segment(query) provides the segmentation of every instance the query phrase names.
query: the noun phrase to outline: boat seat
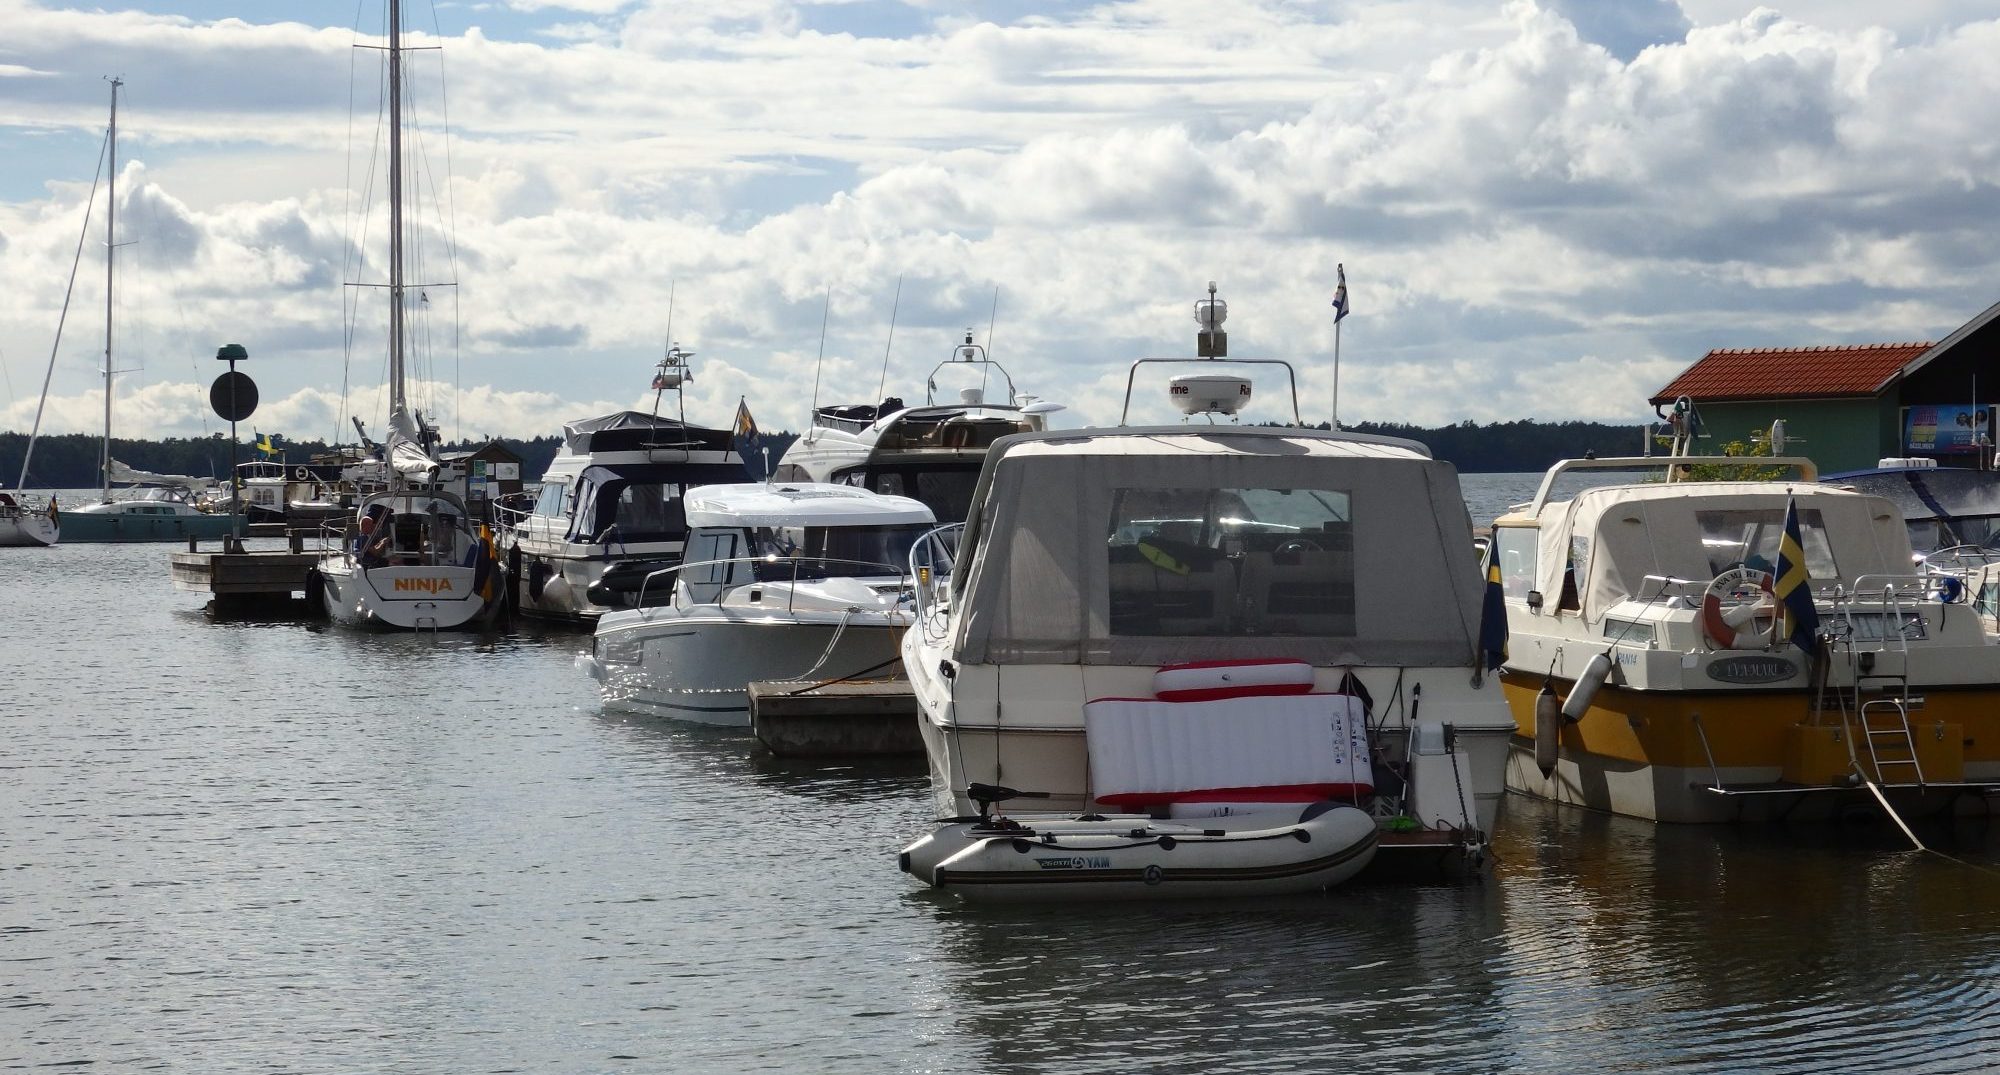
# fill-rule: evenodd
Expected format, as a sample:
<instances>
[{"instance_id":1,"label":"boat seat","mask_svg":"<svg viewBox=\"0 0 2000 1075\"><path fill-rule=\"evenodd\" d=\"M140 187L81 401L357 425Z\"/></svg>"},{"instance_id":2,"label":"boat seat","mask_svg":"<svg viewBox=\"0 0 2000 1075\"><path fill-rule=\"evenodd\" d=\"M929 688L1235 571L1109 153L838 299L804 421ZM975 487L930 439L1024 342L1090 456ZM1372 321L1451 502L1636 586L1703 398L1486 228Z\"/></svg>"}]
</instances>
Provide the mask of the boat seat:
<instances>
[{"instance_id":1,"label":"boat seat","mask_svg":"<svg viewBox=\"0 0 2000 1075\"><path fill-rule=\"evenodd\" d=\"M1284 551L1247 552L1242 559L1244 615L1247 628L1256 634L1350 636L1356 631L1353 559L1351 551L1324 549L1296 549Z\"/></svg>"},{"instance_id":2,"label":"boat seat","mask_svg":"<svg viewBox=\"0 0 2000 1075\"><path fill-rule=\"evenodd\" d=\"M1101 698L1085 703L1085 729L1093 801L1106 807L1127 810L1164 810L1180 816L1201 816L1223 807L1355 799L1373 791L1372 765L1367 746L1366 710L1360 699L1346 694L1317 693L1275 696L1263 695L1174 702L1155 699Z\"/></svg>"},{"instance_id":3,"label":"boat seat","mask_svg":"<svg viewBox=\"0 0 2000 1075\"><path fill-rule=\"evenodd\" d=\"M1131 635L1205 635L1227 632L1236 601L1236 574L1233 565L1216 550L1150 533L1138 543L1111 546L1108 557L1110 613L1113 633Z\"/></svg>"}]
</instances>

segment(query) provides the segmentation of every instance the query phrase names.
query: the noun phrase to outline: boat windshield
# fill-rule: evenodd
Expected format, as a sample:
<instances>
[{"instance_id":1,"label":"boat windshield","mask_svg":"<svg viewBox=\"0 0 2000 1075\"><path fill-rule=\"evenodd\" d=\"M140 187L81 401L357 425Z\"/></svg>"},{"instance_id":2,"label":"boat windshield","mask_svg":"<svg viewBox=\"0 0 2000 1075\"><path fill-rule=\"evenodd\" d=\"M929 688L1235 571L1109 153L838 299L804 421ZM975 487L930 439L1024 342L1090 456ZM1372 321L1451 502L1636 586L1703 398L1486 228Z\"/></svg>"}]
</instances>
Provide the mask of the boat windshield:
<instances>
[{"instance_id":1,"label":"boat windshield","mask_svg":"<svg viewBox=\"0 0 2000 1075\"><path fill-rule=\"evenodd\" d=\"M761 581L788 581L794 578L867 577L899 576L905 572L910 549L923 534L934 528L928 524L819 527L758 527L752 531L752 550L762 560L756 564L756 577Z\"/></svg>"},{"instance_id":2,"label":"boat windshield","mask_svg":"<svg viewBox=\"0 0 2000 1075\"><path fill-rule=\"evenodd\" d=\"M980 473L981 460L948 466L934 464L878 465L835 474L834 481L865 488L874 492L914 498L930 508L940 525L966 521Z\"/></svg>"},{"instance_id":3,"label":"boat windshield","mask_svg":"<svg viewBox=\"0 0 2000 1075\"><path fill-rule=\"evenodd\" d=\"M1775 574L1784 522L1784 509L1775 508L1697 511L1696 516L1709 569L1716 575L1737 564ZM1799 523L1809 577L1822 580L1836 579L1840 577L1827 536L1822 514L1818 509L1802 508L1799 512Z\"/></svg>"}]
</instances>

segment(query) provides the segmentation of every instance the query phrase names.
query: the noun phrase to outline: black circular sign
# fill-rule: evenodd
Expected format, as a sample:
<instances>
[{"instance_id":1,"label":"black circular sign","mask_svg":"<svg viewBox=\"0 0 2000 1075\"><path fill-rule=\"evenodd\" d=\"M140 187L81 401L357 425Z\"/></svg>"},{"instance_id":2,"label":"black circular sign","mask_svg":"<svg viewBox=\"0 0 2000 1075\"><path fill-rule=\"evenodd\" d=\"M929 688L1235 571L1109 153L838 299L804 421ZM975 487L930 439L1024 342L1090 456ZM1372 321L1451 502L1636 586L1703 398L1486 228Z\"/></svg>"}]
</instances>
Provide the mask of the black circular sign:
<instances>
[{"instance_id":1,"label":"black circular sign","mask_svg":"<svg viewBox=\"0 0 2000 1075\"><path fill-rule=\"evenodd\" d=\"M212 384L210 394L212 408L222 419L233 422L241 421L253 415L258 403L258 393L255 383L248 375L232 370L221 375Z\"/></svg>"}]
</instances>

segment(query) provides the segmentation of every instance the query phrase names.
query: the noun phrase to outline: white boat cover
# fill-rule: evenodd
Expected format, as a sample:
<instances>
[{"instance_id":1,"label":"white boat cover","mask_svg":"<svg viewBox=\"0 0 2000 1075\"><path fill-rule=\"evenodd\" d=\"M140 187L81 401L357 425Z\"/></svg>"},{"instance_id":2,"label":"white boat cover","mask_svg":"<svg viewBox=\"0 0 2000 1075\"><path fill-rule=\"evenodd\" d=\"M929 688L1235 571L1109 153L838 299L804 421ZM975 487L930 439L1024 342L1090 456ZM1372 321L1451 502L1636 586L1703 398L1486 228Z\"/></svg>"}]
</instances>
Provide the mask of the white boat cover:
<instances>
[{"instance_id":1,"label":"white boat cover","mask_svg":"<svg viewBox=\"0 0 2000 1075\"><path fill-rule=\"evenodd\" d=\"M1259 696L1192 702L1102 698L1085 703L1085 727L1093 799L1118 806L1145 806L1166 802L1205 802L1204 793L1222 792L1217 801L1261 801L1254 789L1271 791L1270 801L1289 801L1283 790L1316 789L1310 798L1341 798L1372 787L1372 767L1367 749L1365 708L1358 698L1343 694Z\"/></svg>"},{"instance_id":2,"label":"white boat cover","mask_svg":"<svg viewBox=\"0 0 2000 1075\"><path fill-rule=\"evenodd\" d=\"M1715 511L1763 513L1774 526L1781 520L1789 499L1796 498L1800 510L1816 512L1841 579L1850 585L1861 575L1908 575L1911 571L1911 545L1899 511L1887 499L1812 483L1767 481L1624 484L1585 490L1569 501L1546 504L1542 509L1535 571L1536 587L1554 607L1555 596L1564 592L1564 576L1574 555L1579 608L1585 622L1596 622L1612 607L1632 597L1654 597L1659 585L1644 582L1648 575L1704 582L1715 576L1697 513ZM1814 577L1815 584L1833 581Z\"/></svg>"},{"instance_id":3,"label":"white boat cover","mask_svg":"<svg viewBox=\"0 0 2000 1075\"><path fill-rule=\"evenodd\" d=\"M196 491L212 488L218 483L212 478L165 474L137 470L115 459L108 462L107 469L109 481L119 483L176 487Z\"/></svg>"},{"instance_id":4,"label":"white boat cover","mask_svg":"<svg viewBox=\"0 0 2000 1075\"><path fill-rule=\"evenodd\" d=\"M414 421L407 412L397 409L391 411L386 442L386 455L390 467L405 480L420 484L432 484L441 465L426 450Z\"/></svg>"},{"instance_id":5,"label":"white boat cover","mask_svg":"<svg viewBox=\"0 0 2000 1075\"><path fill-rule=\"evenodd\" d=\"M953 576L959 609L953 656L965 663L1164 665L1203 660L1291 657L1322 667L1470 665L1474 659L1480 608L1479 575L1469 517L1453 465L1430 459L1420 444L1390 438L1299 429L1167 427L1031 433L1002 438L991 449L962 547L971 551L969 568ZM1115 494L1120 489L1336 489L1350 497L1353 508L1354 613L1351 633L1114 636L1110 630L1108 542Z\"/></svg>"}]
</instances>

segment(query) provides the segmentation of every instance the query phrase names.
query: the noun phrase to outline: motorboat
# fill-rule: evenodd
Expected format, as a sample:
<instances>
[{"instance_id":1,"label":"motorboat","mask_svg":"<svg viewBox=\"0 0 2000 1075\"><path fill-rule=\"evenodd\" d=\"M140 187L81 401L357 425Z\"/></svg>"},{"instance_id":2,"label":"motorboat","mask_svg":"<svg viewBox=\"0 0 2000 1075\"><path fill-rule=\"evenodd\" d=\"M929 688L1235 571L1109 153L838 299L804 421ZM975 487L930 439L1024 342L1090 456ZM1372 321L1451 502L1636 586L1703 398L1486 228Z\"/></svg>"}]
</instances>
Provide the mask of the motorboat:
<instances>
[{"instance_id":1,"label":"motorboat","mask_svg":"<svg viewBox=\"0 0 2000 1075\"><path fill-rule=\"evenodd\" d=\"M1455 468L1412 440L1305 428L1292 391L1291 426L1215 425L1250 399L1251 380L1226 366L1292 367L1281 359L1226 359L1222 302L1197 303L1201 358L1137 360L1127 388L1147 362L1195 363L1203 372L1172 378L1169 396L1184 412L1212 423L1015 433L993 443L956 543L936 533L912 550L918 609L903 644L941 820L898 858L916 879L970 900L1243 895L1314 891L1345 880L1377 860L1478 863L1500 818L1511 717L1481 647L1483 588Z\"/></svg>"},{"instance_id":2,"label":"motorboat","mask_svg":"<svg viewBox=\"0 0 2000 1075\"><path fill-rule=\"evenodd\" d=\"M923 406L906 406L900 398L890 397L878 403L816 406L810 428L790 446L776 470L777 480L845 483L892 495L908 495L928 505L942 524L963 521L988 447L1001 436L1044 429L1048 415L1063 409L1062 405L1019 394L1009 373L988 355L969 330L950 358L934 367L926 380L927 392ZM967 382L954 402L940 402L939 379ZM1004 382L1004 399L988 400L987 392Z\"/></svg>"},{"instance_id":3,"label":"motorboat","mask_svg":"<svg viewBox=\"0 0 2000 1075\"><path fill-rule=\"evenodd\" d=\"M1820 479L1826 483L1886 498L1895 505L1909 533L1913 552L1924 561L1946 569L1967 570L2000 559L2000 471L1938 467L1936 459L1927 457L1882 458L1875 469L1825 475Z\"/></svg>"},{"instance_id":4,"label":"motorboat","mask_svg":"<svg viewBox=\"0 0 2000 1075\"><path fill-rule=\"evenodd\" d=\"M690 536L684 561L649 573L642 586L666 597L600 616L585 668L602 683L605 708L733 727L750 726L748 683L767 681L818 682L859 678L896 678L901 672L897 643L910 622L911 579L904 574L909 550L936 523L930 510L917 501L841 485L775 482L713 486L690 490L684 500Z\"/></svg>"},{"instance_id":5,"label":"motorboat","mask_svg":"<svg viewBox=\"0 0 2000 1075\"><path fill-rule=\"evenodd\" d=\"M391 109L388 160L390 217L388 372L389 416L383 457L390 488L363 497L342 529L325 528L314 581L308 581L309 597L322 599L327 613L340 623L408 630L438 630L482 625L500 609L503 586L491 537L475 527L458 497L438 488L441 465L431 452L431 437L409 405L405 386L406 316L410 300L404 281L403 117L399 109ZM389 0L387 64L390 101L401 102L403 72L399 0Z\"/></svg>"},{"instance_id":6,"label":"motorboat","mask_svg":"<svg viewBox=\"0 0 2000 1075\"><path fill-rule=\"evenodd\" d=\"M236 489L246 520L253 523L278 523L310 528L345 514L355 501L355 484L346 480L343 472L351 466L342 462L294 463L280 458L253 460L236 465ZM218 504L227 504L230 489L219 490Z\"/></svg>"},{"instance_id":7,"label":"motorboat","mask_svg":"<svg viewBox=\"0 0 2000 1075\"><path fill-rule=\"evenodd\" d=\"M60 510L54 496L43 502L28 501L11 493L0 492L0 547L45 547L54 545L61 539Z\"/></svg>"},{"instance_id":8,"label":"motorboat","mask_svg":"<svg viewBox=\"0 0 2000 1075\"><path fill-rule=\"evenodd\" d=\"M654 413L624 411L565 424L561 447L543 477L538 498L525 510L495 509L501 524L500 540L518 589L518 610L526 615L591 625L607 611L635 607L648 574L680 562L688 531L683 498L691 488L742 481L747 476L744 462L732 443L732 432L687 424L683 404L678 418L659 415L659 392L674 392L678 405L683 384L692 378L689 353L674 346L662 360L653 382L656 393ZM655 586L650 592L664 597L669 588Z\"/></svg>"},{"instance_id":9,"label":"motorboat","mask_svg":"<svg viewBox=\"0 0 2000 1075\"><path fill-rule=\"evenodd\" d=\"M1664 823L1835 817L1858 803L1906 816L1964 805L1984 811L1987 793L2000 789L2000 649L1986 639L1962 584L1917 569L1903 511L1885 498L1820 483L1810 460L1792 457L1671 457L1562 461L1546 474L1533 500L1496 519L1491 545L1509 627L1510 647L1502 678L1518 726L1507 774L1510 789L1556 801ZM1687 475L1746 467L1781 467L1796 480L1688 480ZM1557 483L1584 472L1652 471L1557 498Z\"/></svg>"}]
</instances>

